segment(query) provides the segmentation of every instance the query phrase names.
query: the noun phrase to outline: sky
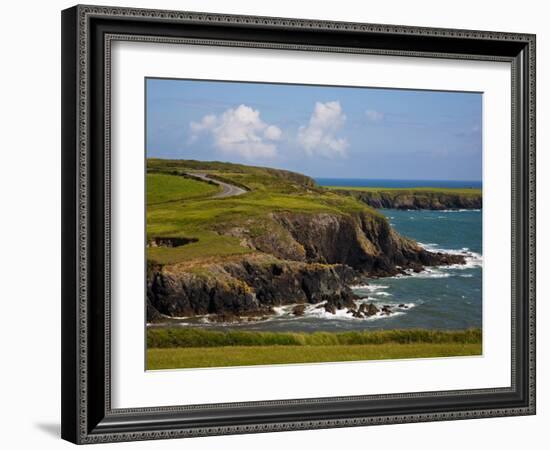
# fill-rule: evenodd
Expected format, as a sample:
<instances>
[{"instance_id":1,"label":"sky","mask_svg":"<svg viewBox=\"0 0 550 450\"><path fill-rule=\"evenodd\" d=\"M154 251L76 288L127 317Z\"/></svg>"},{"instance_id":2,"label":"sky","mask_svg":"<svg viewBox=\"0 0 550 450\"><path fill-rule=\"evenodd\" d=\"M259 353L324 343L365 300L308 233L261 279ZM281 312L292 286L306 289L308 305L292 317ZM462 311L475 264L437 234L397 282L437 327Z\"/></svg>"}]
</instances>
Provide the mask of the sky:
<instances>
[{"instance_id":1,"label":"sky","mask_svg":"<svg viewBox=\"0 0 550 450\"><path fill-rule=\"evenodd\" d=\"M314 177L425 180L465 180L480 181L482 176L482 93L475 93L348 87L161 79L147 78L146 83L146 149L148 157L232 162L292 170Z\"/></svg>"}]
</instances>

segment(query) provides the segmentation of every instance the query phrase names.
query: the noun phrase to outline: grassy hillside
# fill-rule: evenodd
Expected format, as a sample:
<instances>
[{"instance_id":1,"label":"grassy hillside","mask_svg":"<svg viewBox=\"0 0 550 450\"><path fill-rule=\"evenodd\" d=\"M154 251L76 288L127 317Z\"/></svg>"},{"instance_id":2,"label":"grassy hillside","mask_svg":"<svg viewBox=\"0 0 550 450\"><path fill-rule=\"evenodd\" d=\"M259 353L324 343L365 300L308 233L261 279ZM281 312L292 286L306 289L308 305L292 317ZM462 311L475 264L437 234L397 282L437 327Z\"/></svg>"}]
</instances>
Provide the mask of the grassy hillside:
<instances>
[{"instance_id":1,"label":"grassy hillside","mask_svg":"<svg viewBox=\"0 0 550 450\"><path fill-rule=\"evenodd\" d=\"M268 215L277 212L294 211L302 213L315 212L324 212L340 214L349 214L366 211L383 221L383 216L356 199L319 188L309 177L291 172L229 163L150 159L148 163L147 188L147 240L158 238L185 238L197 241L186 245L175 247L156 247L148 249L148 260L163 264L170 264L214 256L220 257L255 252L242 244L242 239L232 236L228 230L245 227L251 235L265 233L280 233ZM243 195L225 198L211 198L220 189L216 185L188 177L198 173L244 188L248 191Z\"/></svg>"},{"instance_id":2,"label":"grassy hillside","mask_svg":"<svg viewBox=\"0 0 550 450\"><path fill-rule=\"evenodd\" d=\"M154 172L174 174L186 173L191 174L195 172L204 173L225 178L235 184L246 187L254 190L263 189L268 186L272 189L291 192L296 191L296 185L308 187L315 187L315 182L310 178L304 175L288 171L263 167L258 167L246 165L212 161L214 162L190 160L171 160L150 158L147 161L148 172Z\"/></svg>"}]
</instances>

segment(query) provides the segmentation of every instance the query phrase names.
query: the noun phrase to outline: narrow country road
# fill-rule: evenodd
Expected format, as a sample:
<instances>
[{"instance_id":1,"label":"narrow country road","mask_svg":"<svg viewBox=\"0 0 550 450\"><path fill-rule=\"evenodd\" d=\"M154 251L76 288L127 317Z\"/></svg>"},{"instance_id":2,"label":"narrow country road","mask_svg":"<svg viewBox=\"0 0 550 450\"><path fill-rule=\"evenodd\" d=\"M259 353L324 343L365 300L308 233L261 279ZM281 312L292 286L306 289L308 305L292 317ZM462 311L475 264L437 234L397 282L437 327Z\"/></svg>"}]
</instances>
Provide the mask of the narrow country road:
<instances>
[{"instance_id":1,"label":"narrow country road","mask_svg":"<svg viewBox=\"0 0 550 450\"><path fill-rule=\"evenodd\" d=\"M215 198L217 199L231 197L241 195L247 192L246 190L234 185L229 184L207 176L206 174L197 173L193 173L188 175L190 175L201 179L207 181L212 182L222 187L222 191L212 196L211 198Z\"/></svg>"}]
</instances>

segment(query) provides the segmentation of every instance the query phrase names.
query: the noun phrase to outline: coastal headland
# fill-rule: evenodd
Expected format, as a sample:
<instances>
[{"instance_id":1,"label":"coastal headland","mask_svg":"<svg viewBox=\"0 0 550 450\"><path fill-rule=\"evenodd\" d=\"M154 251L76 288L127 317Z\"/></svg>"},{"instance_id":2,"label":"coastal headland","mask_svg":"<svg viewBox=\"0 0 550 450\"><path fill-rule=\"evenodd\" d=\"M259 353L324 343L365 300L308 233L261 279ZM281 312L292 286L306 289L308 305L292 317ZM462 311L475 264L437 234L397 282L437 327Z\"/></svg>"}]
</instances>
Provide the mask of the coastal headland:
<instances>
[{"instance_id":1,"label":"coastal headland","mask_svg":"<svg viewBox=\"0 0 550 450\"><path fill-rule=\"evenodd\" d=\"M369 277L383 277L422 271L425 266L464 264L464 256L427 250L414 241L397 233L390 225L385 216L356 197L320 187L309 177L288 171L226 163L151 159L148 163L147 236L148 248L147 293L147 321L154 322L183 317L206 316L213 321L228 322L240 320L254 320L274 314L274 308L283 305L296 304L295 314L300 316L306 305L314 304L332 314L344 309L358 319L382 313L391 314L365 302L358 304L350 286L362 283ZM224 192L234 192L234 195L220 195Z\"/></svg>"}]
</instances>

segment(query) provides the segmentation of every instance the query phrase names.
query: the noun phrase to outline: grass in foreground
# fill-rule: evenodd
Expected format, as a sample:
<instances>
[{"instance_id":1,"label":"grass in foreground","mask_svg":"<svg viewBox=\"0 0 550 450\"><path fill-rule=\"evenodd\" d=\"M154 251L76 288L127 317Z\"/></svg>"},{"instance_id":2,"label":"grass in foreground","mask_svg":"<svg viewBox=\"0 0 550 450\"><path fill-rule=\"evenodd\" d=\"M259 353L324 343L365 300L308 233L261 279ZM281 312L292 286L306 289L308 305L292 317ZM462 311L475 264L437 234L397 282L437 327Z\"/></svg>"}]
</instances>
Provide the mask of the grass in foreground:
<instances>
[{"instance_id":1,"label":"grass in foreground","mask_svg":"<svg viewBox=\"0 0 550 450\"><path fill-rule=\"evenodd\" d=\"M480 328L450 331L422 329L307 333L293 332L265 332L232 330L226 331L205 330L198 328L148 328L147 333L147 366L149 370L160 369L213 367L325 362L442 357L480 355L482 350L482 335Z\"/></svg>"},{"instance_id":2,"label":"grass in foreground","mask_svg":"<svg viewBox=\"0 0 550 450\"><path fill-rule=\"evenodd\" d=\"M395 330L380 330L337 332L266 332L233 330L219 331L196 328L159 327L147 329L147 348L213 347L242 346L341 346L373 344L377 345L384 344L480 344L482 340L482 334L481 329L475 328L460 330L399 329Z\"/></svg>"},{"instance_id":3,"label":"grass in foreground","mask_svg":"<svg viewBox=\"0 0 550 450\"><path fill-rule=\"evenodd\" d=\"M472 344L452 343L435 344L431 343L397 344L387 343L388 344L342 345L284 345L262 346L227 346L206 348L202 347L180 348L152 348L147 351L147 366L148 370L163 369L219 367L301 363L337 362L348 361L398 359L481 355L482 349L481 343Z\"/></svg>"}]
</instances>

